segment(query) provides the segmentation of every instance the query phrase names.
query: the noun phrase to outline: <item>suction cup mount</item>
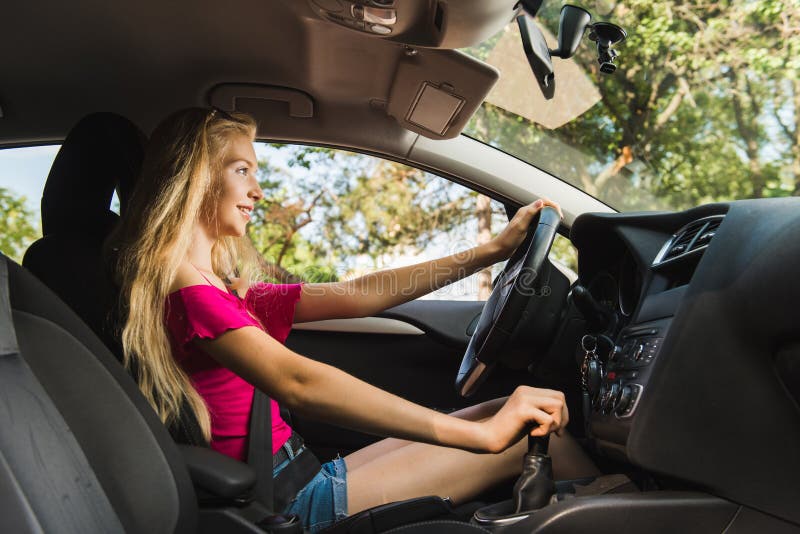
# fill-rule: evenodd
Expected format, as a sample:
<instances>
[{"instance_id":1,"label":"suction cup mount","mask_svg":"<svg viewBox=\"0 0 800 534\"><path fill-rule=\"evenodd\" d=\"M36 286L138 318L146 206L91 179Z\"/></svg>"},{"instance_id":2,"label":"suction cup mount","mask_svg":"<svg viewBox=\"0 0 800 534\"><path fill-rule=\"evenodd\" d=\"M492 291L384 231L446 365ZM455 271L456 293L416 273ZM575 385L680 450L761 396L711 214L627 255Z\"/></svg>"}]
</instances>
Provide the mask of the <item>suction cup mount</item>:
<instances>
[{"instance_id":1,"label":"suction cup mount","mask_svg":"<svg viewBox=\"0 0 800 534\"><path fill-rule=\"evenodd\" d=\"M591 30L588 38L596 43L598 54L598 62L600 65L600 71L607 74L615 73L616 67L613 61L618 56L618 52L611 47L620 43L626 39L627 35L624 29L615 24L607 22L596 22L590 26Z\"/></svg>"}]
</instances>

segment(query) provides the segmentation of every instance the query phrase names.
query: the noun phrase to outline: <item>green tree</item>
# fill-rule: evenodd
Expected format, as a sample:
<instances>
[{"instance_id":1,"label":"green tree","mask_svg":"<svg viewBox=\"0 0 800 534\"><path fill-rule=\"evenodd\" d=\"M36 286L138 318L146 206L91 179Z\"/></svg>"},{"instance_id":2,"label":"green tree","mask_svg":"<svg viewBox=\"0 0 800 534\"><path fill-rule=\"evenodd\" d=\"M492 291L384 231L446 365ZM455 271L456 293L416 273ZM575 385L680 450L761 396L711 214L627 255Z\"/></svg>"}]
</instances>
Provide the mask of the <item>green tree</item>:
<instances>
[{"instance_id":1,"label":"green tree","mask_svg":"<svg viewBox=\"0 0 800 534\"><path fill-rule=\"evenodd\" d=\"M451 241L462 239L473 243L487 237L476 230L476 204L481 201L481 196L461 186L398 163L347 152L315 147L273 145L272 156L260 161L261 185L265 192L265 201L254 211L250 234L257 248L265 258L274 277L281 280L334 280L358 267L355 263L356 258L369 260L371 269L381 267L387 256L424 250L438 235L447 234ZM483 200L479 222L491 229L491 222L506 216Z\"/></svg>"},{"instance_id":2,"label":"green tree","mask_svg":"<svg viewBox=\"0 0 800 534\"><path fill-rule=\"evenodd\" d=\"M15 261L21 262L24 252L31 243L40 236L33 212L27 208L25 197L15 195L7 189L0 187L0 250Z\"/></svg>"},{"instance_id":3,"label":"green tree","mask_svg":"<svg viewBox=\"0 0 800 534\"><path fill-rule=\"evenodd\" d=\"M602 11L607 2L597 2L596 18L613 20L628 29L628 39L620 48L620 67L613 76L600 75L593 45L585 42L574 59L596 84L603 100L579 118L552 132L494 106L484 106L468 127L476 135L523 157L620 209L683 208L707 201L797 193L800 189L799 104L800 5L795 1L781 0L709 2L630 0ZM556 32L559 6L551 2L542 10L540 21L552 32Z\"/></svg>"}]
</instances>

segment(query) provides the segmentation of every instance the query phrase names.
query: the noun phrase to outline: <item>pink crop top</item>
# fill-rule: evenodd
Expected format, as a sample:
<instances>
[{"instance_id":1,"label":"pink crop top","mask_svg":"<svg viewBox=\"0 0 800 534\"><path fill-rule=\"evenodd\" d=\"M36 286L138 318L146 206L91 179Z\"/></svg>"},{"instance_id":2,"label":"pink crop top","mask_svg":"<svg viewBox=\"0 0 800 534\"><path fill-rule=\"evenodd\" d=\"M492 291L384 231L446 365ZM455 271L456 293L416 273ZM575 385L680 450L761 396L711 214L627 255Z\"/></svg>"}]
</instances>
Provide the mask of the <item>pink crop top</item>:
<instances>
[{"instance_id":1,"label":"pink crop top","mask_svg":"<svg viewBox=\"0 0 800 534\"><path fill-rule=\"evenodd\" d=\"M195 338L214 339L229 330L255 325L283 344L291 329L295 306L300 297L301 284L282 285L265 283L257 283L248 290L244 299L211 285L195 285L186 287L172 293L167 297L165 318L174 356L190 377L199 394L203 397L210 411L212 431L211 448L241 461L246 458L248 429L254 386L220 364L191 341ZM291 436L291 429L280 416L278 404L272 399L271 407L273 455Z\"/></svg>"}]
</instances>

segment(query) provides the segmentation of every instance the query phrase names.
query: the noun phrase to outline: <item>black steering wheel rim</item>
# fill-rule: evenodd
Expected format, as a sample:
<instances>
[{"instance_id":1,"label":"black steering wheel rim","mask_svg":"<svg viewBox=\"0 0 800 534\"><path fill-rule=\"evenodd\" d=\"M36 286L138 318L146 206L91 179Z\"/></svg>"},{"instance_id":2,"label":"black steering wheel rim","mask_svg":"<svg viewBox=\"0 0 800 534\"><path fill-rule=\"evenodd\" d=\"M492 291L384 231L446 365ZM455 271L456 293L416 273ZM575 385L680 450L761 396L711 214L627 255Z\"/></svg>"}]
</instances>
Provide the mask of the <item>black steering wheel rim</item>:
<instances>
[{"instance_id":1,"label":"black steering wheel rim","mask_svg":"<svg viewBox=\"0 0 800 534\"><path fill-rule=\"evenodd\" d=\"M504 270L498 278L490 296L485 305L475 330L468 345L455 381L456 388L460 395L466 397L472 395L488 376L492 369L499 359L499 355L510 339L531 298L535 296L540 290L542 282L541 274L560 223L560 217L557 211L549 206L540 211L536 224L532 224L528 231L528 236L508 261Z\"/></svg>"}]
</instances>

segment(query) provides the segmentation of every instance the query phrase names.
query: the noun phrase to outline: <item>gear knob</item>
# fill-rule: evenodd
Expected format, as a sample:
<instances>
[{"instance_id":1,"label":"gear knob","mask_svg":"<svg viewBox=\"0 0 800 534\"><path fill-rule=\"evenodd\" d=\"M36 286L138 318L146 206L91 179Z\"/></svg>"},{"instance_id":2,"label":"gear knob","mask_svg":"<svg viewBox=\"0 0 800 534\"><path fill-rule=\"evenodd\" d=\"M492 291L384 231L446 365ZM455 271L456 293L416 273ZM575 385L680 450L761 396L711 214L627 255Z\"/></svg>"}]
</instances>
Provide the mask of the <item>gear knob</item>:
<instances>
[{"instance_id":1,"label":"gear knob","mask_svg":"<svg viewBox=\"0 0 800 534\"><path fill-rule=\"evenodd\" d=\"M532 436L528 435L528 451L527 455L548 455L548 451L550 435L548 434L544 436Z\"/></svg>"},{"instance_id":2,"label":"gear knob","mask_svg":"<svg viewBox=\"0 0 800 534\"><path fill-rule=\"evenodd\" d=\"M555 491L555 487L552 474L552 464L551 459L547 453L549 442L549 435L541 437L528 437L529 450L523 459L523 470L513 489L513 495L515 514L539 509L548 504Z\"/></svg>"}]
</instances>

